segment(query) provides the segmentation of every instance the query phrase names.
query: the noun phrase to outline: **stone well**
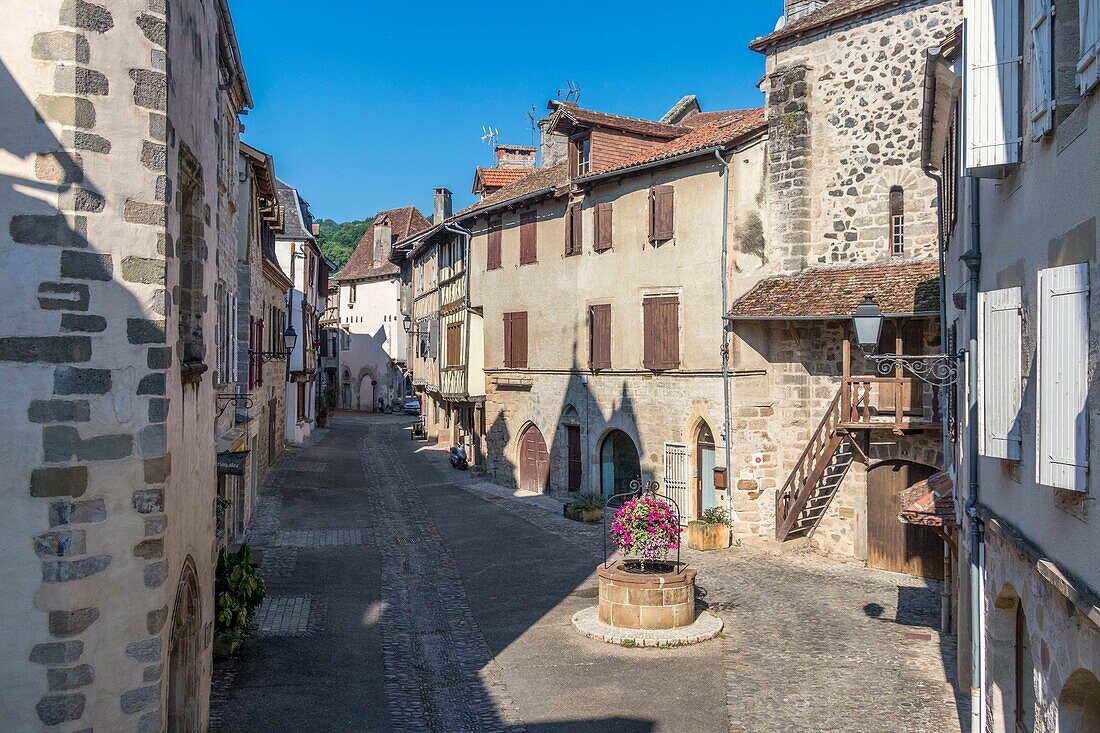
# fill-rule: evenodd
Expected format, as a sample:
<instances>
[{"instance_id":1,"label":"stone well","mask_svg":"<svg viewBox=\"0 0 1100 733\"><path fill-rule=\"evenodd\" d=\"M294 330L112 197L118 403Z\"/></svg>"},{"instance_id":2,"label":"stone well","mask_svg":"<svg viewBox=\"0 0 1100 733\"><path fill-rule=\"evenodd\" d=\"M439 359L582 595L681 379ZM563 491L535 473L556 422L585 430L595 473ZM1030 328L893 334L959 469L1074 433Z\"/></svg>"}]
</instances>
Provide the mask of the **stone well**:
<instances>
[{"instance_id":1,"label":"stone well","mask_svg":"<svg viewBox=\"0 0 1100 733\"><path fill-rule=\"evenodd\" d=\"M597 569L599 580L599 596L598 613L600 621L614 627L629 629L670 629L691 625L695 620L695 588L696 570L687 567L680 572L656 573L636 573L625 570L622 560L617 560L607 568L602 562Z\"/></svg>"}]
</instances>

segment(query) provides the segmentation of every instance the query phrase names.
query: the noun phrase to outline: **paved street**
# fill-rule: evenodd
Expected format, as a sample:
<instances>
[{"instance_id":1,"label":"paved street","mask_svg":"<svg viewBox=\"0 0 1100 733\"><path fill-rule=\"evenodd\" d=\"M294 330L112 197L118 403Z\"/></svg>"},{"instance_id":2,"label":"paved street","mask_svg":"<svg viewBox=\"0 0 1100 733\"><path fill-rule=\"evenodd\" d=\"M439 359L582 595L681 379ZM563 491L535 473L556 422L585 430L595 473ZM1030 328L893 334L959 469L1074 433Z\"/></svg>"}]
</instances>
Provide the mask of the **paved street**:
<instances>
[{"instance_id":1,"label":"paved street","mask_svg":"<svg viewBox=\"0 0 1100 733\"><path fill-rule=\"evenodd\" d=\"M583 638L570 625L571 614L595 603L600 530L564 520L556 499L519 496L449 468L442 452L409 441L409 418L343 414L302 448L290 450L268 477L249 539L262 558L269 598L259 612L259 632L233 663L216 665L211 728L222 731L637 731L958 731L960 715L943 667L954 651L938 633L939 585L798 553L746 547L687 557L698 569L705 603L727 622L723 638L697 646L671 650L620 648Z\"/></svg>"}]
</instances>

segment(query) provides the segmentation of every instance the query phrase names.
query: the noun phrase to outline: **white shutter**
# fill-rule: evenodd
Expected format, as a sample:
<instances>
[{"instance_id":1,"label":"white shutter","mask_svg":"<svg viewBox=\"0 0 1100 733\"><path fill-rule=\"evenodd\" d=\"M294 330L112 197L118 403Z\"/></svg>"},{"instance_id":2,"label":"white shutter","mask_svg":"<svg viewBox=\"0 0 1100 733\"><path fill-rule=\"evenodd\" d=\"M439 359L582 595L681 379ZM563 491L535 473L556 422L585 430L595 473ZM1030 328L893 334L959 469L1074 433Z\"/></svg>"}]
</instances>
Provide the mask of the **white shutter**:
<instances>
[{"instance_id":1,"label":"white shutter","mask_svg":"<svg viewBox=\"0 0 1100 733\"><path fill-rule=\"evenodd\" d=\"M682 522L686 521L690 508L688 504L689 500L689 474L688 447L682 444L674 443L664 443L664 495L676 502L679 507Z\"/></svg>"},{"instance_id":2,"label":"white shutter","mask_svg":"<svg viewBox=\"0 0 1100 733\"><path fill-rule=\"evenodd\" d=\"M1100 82L1100 0L1079 0L1080 45L1081 55L1077 65L1077 76L1079 88L1082 94L1086 94Z\"/></svg>"},{"instance_id":3,"label":"white shutter","mask_svg":"<svg viewBox=\"0 0 1100 733\"><path fill-rule=\"evenodd\" d=\"M1031 83L1031 133L1033 141L1040 139L1052 129L1053 109L1052 86L1052 14L1051 0L1031 0L1031 67L1030 71Z\"/></svg>"},{"instance_id":4,"label":"white shutter","mask_svg":"<svg viewBox=\"0 0 1100 733\"><path fill-rule=\"evenodd\" d=\"M1020 287L979 293L978 329L979 349L979 453L985 456L1013 460L1021 459L1021 442L1020 423L1022 367L1021 339L1022 325Z\"/></svg>"},{"instance_id":5,"label":"white shutter","mask_svg":"<svg viewBox=\"0 0 1100 733\"><path fill-rule=\"evenodd\" d=\"M1037 482L1043 485L1079 491L1087 491L1088 443L1088 376L1089 320L1088 315L1089 269L1086 263L1042 270L1039 272L1038 397Z\"/></svg>"},{"instance_id":6,"label":"white shutter","mask_svg":"<svg viewBox=\"0 0 1100 733\"><path fill-rule=\"evenodd\" d=\"M235 294L230 294L230 301L231 306L230 310L229 331L230 335L229 344L229 360L230 382L235 383L239 382L239 374L238 353L239 343L237 330L238 324L238 302Z\"/></svg>"},{"instance_id":7,"label":"white shutter","mask_svg":"<svg viewBox=\"0 0 1100 733\"><path fill-rule=\"evenodd\" d=\"M438 319L431 319L429 326L429 355L431 359L439 359L439 337L440 323Z\"/></svg>"},{"instance_id":8,"label":"white shutter","mask_svg":"<svg viewBox=\"0 0 1100 733\"><path fill-rule=\"evenodd\" d=\"M966 164L972 175L980 175L983 169L991 169L1019 162L1020 134L1020 109L1019 90L1021 55L1019 35L1020 27L1018 0L965 0L964 7L966 35L966 84L967 136Z\"/></svg>"}]
</instances>

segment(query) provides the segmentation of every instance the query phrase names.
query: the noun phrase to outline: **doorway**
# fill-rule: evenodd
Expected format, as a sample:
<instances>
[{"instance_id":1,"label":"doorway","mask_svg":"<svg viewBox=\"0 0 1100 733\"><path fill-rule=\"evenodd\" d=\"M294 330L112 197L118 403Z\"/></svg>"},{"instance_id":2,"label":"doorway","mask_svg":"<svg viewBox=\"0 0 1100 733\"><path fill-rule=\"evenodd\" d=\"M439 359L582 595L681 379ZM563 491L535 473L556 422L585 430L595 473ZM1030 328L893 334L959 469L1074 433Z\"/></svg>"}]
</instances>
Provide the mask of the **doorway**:
<instances>
[{"instance_id":1,"label":"doorway","mask_svg":"<svg viewBox=\"0 0 1100 733\"><path fill-rule=\"evenodd\" d=\"M201 728L201 719L199 685L199 670L201 659L201 603L198 592L198 585L193 566L188 557L177 591L169 641L168 677L167 728L168 733L197 733Z\"/></svg>"},{"instance_id":2,"label":"doorway","mask_svg":"<svg viewBox=\"0 0 1100 733\"><path fill-rule=\"evenodd\" d=\"M696 505L699 509L700 515L703 511L717 506L717 498L714 480L714 469L716 465L716 456L715 443L712 431L706 422L702 422L699 426L696 436Z\"/></svg>"},{"instance_id":3,"label":"doorway","mask_svg":"<svg viewBox=\"0 0 1100 733\"><path fill-rule=\"evenodd\" d=\"M603 440L600 451L601 481L601 491L606 496L627 492L631 490L630 483L641 478L640 463L638 452L631 438L622 430L611 430Z\"/></svg>"},{"instance_id":4,"label":"doorway","mask_svg":"<svg viewBox=\"0 0 1100 733\"><path fill-rule=\"evenodd\" d=\"M545 441L537 426L531 425L522 435L519 447L520 471L520 489L538 493L546 493L548 489L549 460Z\"/></svg>"},{"instance_id":5,"label":"doorway","mask_svg":"<svg viewBox=\"0 0 1100 733\"><path fill-rule=\"evenodd\" d=\"M902 523L897 519L901 506L901 491L933 475L937 469L907 461L893 460L875 465L867 474L867 523L868 567L936 579L943 579L943 540L929 527Z\"/></svg>"},{"instance_id":6,"label":"doorway","mask_svg":"<svg viewBox=\"0 0 1100 733\"><path fill-rule=\"evenodd\" d=\"M567 425L566 431L568 455L567 476L567 487L570 492L580 491L582 479L581 431L579 426Z\"/></svg>"}]
</instances>

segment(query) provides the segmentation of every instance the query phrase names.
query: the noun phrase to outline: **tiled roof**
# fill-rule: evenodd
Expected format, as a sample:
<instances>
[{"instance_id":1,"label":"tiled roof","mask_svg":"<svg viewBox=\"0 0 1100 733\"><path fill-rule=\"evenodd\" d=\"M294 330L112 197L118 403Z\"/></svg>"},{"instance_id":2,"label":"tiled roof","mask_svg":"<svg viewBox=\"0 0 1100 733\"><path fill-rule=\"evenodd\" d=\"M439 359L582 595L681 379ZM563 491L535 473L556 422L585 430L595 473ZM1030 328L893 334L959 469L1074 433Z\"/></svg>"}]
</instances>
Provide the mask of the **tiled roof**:
<instances>
[{"instance_id":1,"label":"tiled roof","mask_svg":"<svg viewBox=\"0 0 1100 733\"><path fill-rule=\"evenodd\" d=\"M763 108L743 110L734 110L700 113L688 119L684 125L694 128L686 133L668 142L656 145L625 160L618 161L593 171L593 175L601 174L678 156L707 148L726 145L756 130L763 129L766 125Z\"/></svg>"},{"instance_id":2,"label":"tiled roof","mask_svg":"<svg viewBox=\"0 0 1100 733\"><path fill-rule=\"evenodd\" d=\"M476 185L476 179L480 176L482 184L486 187L499 187L509 185L517 181L536 170L532 167L487 168L477 167L475 174L475 187Z\"/></svg>"},{"instance_id":3,"label":"tiled roof","mask_svg":"<svg viewBox=\"0 0 1100 733\"><path fill-rule=\"evenodd\" d=\"M375 258L374 247L375 226L388 223L391 229L391 237L394 242L404 239L429 227L430 223L415 206L407 206L402 208L378 212L363 235L345 266L332 280L339 281L350 281L400 273L400 267L388 260L379 261Z\"/></svg>"},{"instance_id":4,"label":"tiled roof","mask_svg":"<svg viewBox=\"0 0 1100 733\"><path fill-rule=\"evenodd\" d=\"M886 7L916 2L919 0L832 0L816 10L806 13L766 36L753 40L749 45L752 50L761 51L778 42L839 21L845 20L864 13Z\"/></svg>"},{"instance_id":5,"label":"tiled roof","mask_svg":"<svg viewBox=\"0 0 1100 733\"><path fill-rule=\"evenodd\" d=\"M313 239L312 233L307 230L305 224L306 215L303 210L308 206L300 197L297 190L280 180L277 180L276 194L280 205L285 209L284 230L276 236L281 238L292 239Z\"/></svg>"},{"instance_id":6,"label":"tiled roof","mask_svg":"<svg viewBox=\"0 0 1100 733\"><path fill-rule=\"evenodd\" d=\"M607 127L648 137L671 139L688 132L690 128L683 125L674 125L642 119L609 114L581 108L563 105L558 108L553 115L555 119L551 124L552 129L560 117L565 116L583 125Z\"/></svg>"},{"instance_id":7,"label":"tiled roof","mask_svg":"<svg viewBox=\"0 0 1100 733\"><path fill-rule=\"evenodd\" d=\"M942 471L903 490L899 494L901 504L898 517L902 522L913 524L937 527L955 526L954 483L948 472Z\"/></svg>"},{"instance_id":8,"label":"tiled roof","mask_svg":"<svg viewBox=\"0 0 1100 733\"><path fill-rule=\"evenodd\" d=\"M538 169L515 182L502 188L487 196L481 201L459 212L457 216L464 216L506 201L525 197L543 190L555 188L564 185L568 182L568 163L561 163L551 167Z\"/></svg>"},{"instance_id":9,"label":"tiled roof","mask_svg":"<svg viewBox=\"0 0 1100 733\"><path fill-rule=\"evenodd\" d=\"M893 315L937 312L939 307L938 264L934 261L897 260L888 262L826 266L808 269L793 275L782 275L764 279L733 304L729 316L739 320L764 320L790 318L849 318L865 293L871 292L884 314Z\"/></svg>"}]
</instances>

